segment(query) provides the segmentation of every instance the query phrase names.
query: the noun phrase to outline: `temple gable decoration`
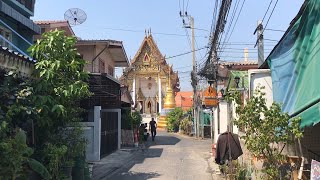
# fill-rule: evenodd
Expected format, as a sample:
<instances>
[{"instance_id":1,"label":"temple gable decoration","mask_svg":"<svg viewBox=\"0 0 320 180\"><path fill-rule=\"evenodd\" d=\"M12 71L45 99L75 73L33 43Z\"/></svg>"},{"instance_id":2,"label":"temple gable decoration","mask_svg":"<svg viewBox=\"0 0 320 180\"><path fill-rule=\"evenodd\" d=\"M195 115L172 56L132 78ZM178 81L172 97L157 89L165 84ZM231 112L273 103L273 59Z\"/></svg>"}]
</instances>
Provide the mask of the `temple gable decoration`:
<instances>
[{"instance_id":1,"label":"temple gable decoration","mask_svg":"<svg viewBox=\"0 0 320 180\"><path fill-rule=\"evenodd\" d=\"M131 91L134 103L142 103L143 109L142 114L149 114L155 118L156 114L161 112L164 106L164 102L167 92L167 87L170 80L173 97L179 90L179 82L178 73L173 71L172 67L169 66L166 61L165 58L160 51L151 34L149 31L144 38L139 48L131 62L130 66L124 70L123 74L120 79L121 83L128 86Z\"/></svg>"},{"instance_id":2,"label":"temple gable decoration","mask_svg":"<svg viewBox=\"0 0 320 180\"><path fill-rule=\"evenodd\" d=\"M151 60L150 59L149 55L146 53L144 57L143 62L145 64L149 64Z\"/></svg>"}]
</instances>

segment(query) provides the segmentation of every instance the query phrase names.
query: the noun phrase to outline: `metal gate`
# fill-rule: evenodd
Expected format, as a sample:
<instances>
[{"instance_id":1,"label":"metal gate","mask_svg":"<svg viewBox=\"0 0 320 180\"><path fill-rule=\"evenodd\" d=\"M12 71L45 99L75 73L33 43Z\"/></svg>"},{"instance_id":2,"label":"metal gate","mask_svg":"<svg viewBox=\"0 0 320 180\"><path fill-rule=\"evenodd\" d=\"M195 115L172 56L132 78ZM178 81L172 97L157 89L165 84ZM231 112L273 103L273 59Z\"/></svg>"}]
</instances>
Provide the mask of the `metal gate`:
<instances>
[{"instance_id":1,"label":"metal gate","mask_svg":"<svg viewBox=\"0 0 320 180\"><path fill-rule=\"evenodd\" d=\"M118 138L119 140L118 133L118 123L119 113L117 112L106 112L102 110L101 113L101 140L100 153L100 157L103 157L111 153L116 150L117 150L118 146Z\"/></svg>"}]
</instances>

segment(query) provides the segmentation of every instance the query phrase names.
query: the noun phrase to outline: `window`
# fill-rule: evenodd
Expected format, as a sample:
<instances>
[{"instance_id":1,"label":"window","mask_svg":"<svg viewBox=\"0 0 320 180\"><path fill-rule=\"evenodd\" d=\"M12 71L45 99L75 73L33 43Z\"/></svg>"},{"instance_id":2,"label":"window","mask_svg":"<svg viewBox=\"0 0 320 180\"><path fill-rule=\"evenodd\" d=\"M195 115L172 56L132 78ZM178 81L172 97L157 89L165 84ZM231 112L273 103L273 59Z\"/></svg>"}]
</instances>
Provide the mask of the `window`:
<instances>
[{"instance_id":1,"label":"window","mask_svg":"<svg viewBox=\"0 0 320 180\"><path fill-rule=\"evenodd\" d=\"M11 42L12 40L12 35L11 31L10 31L7 29L1 26L0 27L0 35L2 36L0 39L0 45L4 47L7 47L11 49L11 48L10 44L3 39L2 38L4 38L9 41Z\"/></svg>"},{"instance_id":2,"label":"window","mask_svg":"<svg viewBox=\"0 0 320 180\"><path fill-rule=\"evenodd\" d=\"M113 67L109 65L108 68L108 74L112 76L114 76L114 68Z\"/></svg>"}]
</instances>

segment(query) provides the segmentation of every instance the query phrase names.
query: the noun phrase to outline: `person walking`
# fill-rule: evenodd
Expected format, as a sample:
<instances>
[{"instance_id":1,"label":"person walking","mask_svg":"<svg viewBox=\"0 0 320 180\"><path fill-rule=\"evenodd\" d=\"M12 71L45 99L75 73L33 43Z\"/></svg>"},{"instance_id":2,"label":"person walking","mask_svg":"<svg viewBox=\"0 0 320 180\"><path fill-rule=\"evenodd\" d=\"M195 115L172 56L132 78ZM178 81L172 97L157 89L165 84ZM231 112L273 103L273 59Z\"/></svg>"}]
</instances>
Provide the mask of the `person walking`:
<instances>
[{"instance_id":1,"label":"person walking","mask_svg":"<svg viewBox=\"0 0 320 180\"><path fill-rule=\"evenodd\" d=\"M157 123L156 122L154 119L155 118L152 118L149 124L149 131L151 131L152 141L154 141L156 134Z\"/></svg>"}]
</instances>

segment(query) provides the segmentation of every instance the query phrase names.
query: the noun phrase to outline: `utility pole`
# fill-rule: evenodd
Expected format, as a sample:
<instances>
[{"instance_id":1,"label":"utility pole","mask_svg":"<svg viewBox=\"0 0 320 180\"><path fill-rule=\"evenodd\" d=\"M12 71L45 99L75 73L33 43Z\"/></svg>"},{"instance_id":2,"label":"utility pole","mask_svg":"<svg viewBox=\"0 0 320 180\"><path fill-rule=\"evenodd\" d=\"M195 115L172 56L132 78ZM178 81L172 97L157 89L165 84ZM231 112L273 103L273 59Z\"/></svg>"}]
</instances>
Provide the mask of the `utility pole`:
<instances>
[{"instance_id":1,"label":"utility pole","mask_svg":"<svg viewBox=\"0 0 320 180\"><path fill-rule=\"evenodd\" d=\"M192 64L193 68L192 73L191 79L192 77L193 94L194 92L193 98L194 116L195 129L195 133L197 138L199 137L200 128L199 117L198 105L197 90L197 78L196 74L197 74L196 70L195 53L195 44L194 25L194 18L191 16L186 13L185 11L183 15L180 11L180 17L185 18L184 17L188 18L189 22L189 24L186 24L184 18L183 20L183 27L186 28L190 28L192 33L191 43L192 47Z\"/></svg>"},{"instance_id":2,"label":"utility pole","mask_svg":"<svg viewBox=\"0 0 320 180\"><path fill-rule=\"evenodd\" d=\"M255 48L258 44L258 67L260 67L264 62L264 51L263 34L263 27L261 19L260 21L259 19L257 27L254 33L255 35L257 32L257 41L255 45Z\"/></svg>"}]
</instances>

